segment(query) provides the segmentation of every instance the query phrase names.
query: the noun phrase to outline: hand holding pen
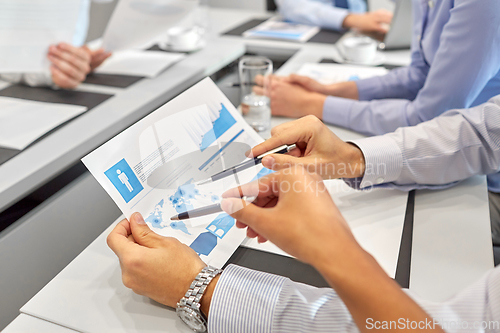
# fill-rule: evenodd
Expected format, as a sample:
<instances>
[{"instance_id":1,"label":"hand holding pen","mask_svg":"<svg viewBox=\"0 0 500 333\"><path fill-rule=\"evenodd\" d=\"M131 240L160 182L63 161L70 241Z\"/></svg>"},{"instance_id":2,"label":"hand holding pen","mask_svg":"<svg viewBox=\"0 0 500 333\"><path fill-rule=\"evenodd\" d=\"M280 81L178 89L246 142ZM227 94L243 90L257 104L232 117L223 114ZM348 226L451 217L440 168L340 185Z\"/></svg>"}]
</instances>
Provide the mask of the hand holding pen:
<instances>
[{"instance_id":1,"label":"hand holding pen","mask_svg":"<svg viewBox=\"0 0 500 333\"><path fill-rule=\"evenodd\" d=\"M216 181L226 177L231 176L261 163L262 159L266 156L273 154L284 154L289 152L295 150L296 147L293 143L291 146L283 145L261 154L253 159L232 167L228 169L222 171L210 177L210 178L196 183L196 185L201 185ZM191 210L172 216L170 220L182 220L217 213L222 211L220 204L216 204L208 206ZM251 201L253 199L241 196L246 200Z\"/></svg>"}]
</instances>

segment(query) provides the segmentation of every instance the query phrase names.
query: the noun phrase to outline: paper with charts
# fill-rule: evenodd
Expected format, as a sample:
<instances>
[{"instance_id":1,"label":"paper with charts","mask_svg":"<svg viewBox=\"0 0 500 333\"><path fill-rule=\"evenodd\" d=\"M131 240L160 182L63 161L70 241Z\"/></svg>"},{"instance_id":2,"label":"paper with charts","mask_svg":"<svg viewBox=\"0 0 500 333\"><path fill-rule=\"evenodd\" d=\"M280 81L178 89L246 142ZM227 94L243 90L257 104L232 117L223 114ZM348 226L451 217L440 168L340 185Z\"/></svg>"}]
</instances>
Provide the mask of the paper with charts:
<instances>
[{"instance_id":1,"label":"paper with charts","mask_svg":"<svg viewBox=\"0 0 500 333\"><path fill-rule=\"evenodd\" d=\"M199 186L195 183L245 160L245 151L262 141L259 135L249 127L230 102L211 80L207 78L126 130L81 160L116 203L128 219L136 211L141 213L152 230L161 235L174 237L193 248L207 264L222 267L245 237L245 231L236 228L234 219L223 212L206 216L180 221L171 221L169 217L185 211L219 202L224 191L241 183L245 183L271 172L259 165L213 183Z\"/></svg>"},{"instance_id":2,"label":"paper with charts","mask_svg":"<svg viewBox=\"0 0 500 333\"><path fill-rule=\"evenodd\" d=\"M321 63L305 63L297 72L296 74L310 77L323 84L330 84L347 81L354 81L367 78L386 75L389 71L385 68L381 67L373 67L341 64Z\"/></svg>"}]
</instances>

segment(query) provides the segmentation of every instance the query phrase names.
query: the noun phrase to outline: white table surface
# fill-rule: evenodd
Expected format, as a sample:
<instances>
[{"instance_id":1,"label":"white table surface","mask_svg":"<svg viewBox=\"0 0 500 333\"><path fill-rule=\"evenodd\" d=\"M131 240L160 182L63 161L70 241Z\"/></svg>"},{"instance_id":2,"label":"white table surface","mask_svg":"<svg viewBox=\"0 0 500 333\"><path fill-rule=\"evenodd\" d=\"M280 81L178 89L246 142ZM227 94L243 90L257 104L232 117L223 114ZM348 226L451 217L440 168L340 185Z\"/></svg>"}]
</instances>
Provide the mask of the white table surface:
<instances>
[{"instance_id":1,"label":"white table surface","mask_svg":"<svg viewBox=\"0 0 500 333\"><path fill-rule=\"evenodd\" d=\"M77 331L43 320L39 318L24 314L21 314L5 328L2 331L2 333L76 333Z\"/></svg>"},{"instance_id":2,"label":"white table surface","mask_svg":"<svg viewBox=\"0 0 500 333\"><path fill-rule=\"evenodd\" d=\"M435 192L418 190L416 199L410 284L410 289L427 298L437 300L445 299L476 279L493 265L489 224L486 181L484 177L477 177L451 189ZM99 322L89 323L87 319L91 312L100 314L102 320L113 322L124 331L155 331L153 327L172 328L176 331L189 332L175 317L169 310L145 298L138 302L129 302L140 298L122 285L115 256L104 243L107 230L36 296L22 308L22 312L55 322L69 316L76 318L79 324L74 327L82 331L91 331L83 328L98 327ZM210 48L193 56L187 63L172 67L173 73L162 75L163 81L153 82L149 80L139 83L141 90L124 97L116 106L131 103L127 116L121 117L126 121L131 121L134 108L144 106L136 98L155 99L155 94L148 95L148 89L154 89L159 82L166 84L165 92L175 87L174 73L185 78L183 72L197 68L197 76L208 65L204 58L210 53L214 63L222 64L228 60L229 54L224 57L218 55L222 47L227 47L234 59L241 51L242 46L284 48L301 50L280 71L281 75L295 71L305 61L313 62L328 55L332 48L321 44L298 45L293 43L251 40L245 41L238 37L225 36L212 43L215 49ZM91 116L93 112L88 113L84 125L103 116L109 119L105 126L98 126L95 141L77 135L76 142L55 156L43 159L42 152L51 147L48 143L30 153L19 162L0 165L0 207L11 199L5 198L6 192L18 197L28 187L29 177L34 174L45 175L52 164L65 165L59 159L66 161L74 159L69 148L89 147L103 141L102 133L108 128L116 128L110 118L120 116L120 110L105 106L106 102L102 106L110 115L103 111L99 116ZM215 32L228 29L254 17L262 17L262 14L227 10L212 10L210 14L215 21L212 26ZM11 175L15 168L38 157L42 158L42 167L21 167L24 177L15 177L14 181L5 181L6 171ZM70 297L75 289L97 307L83 311L77 307L84 301ZM63 311L57 314L57 320L49 310L56 294L59 302L64 302ZM407 60L408 52L394 53L395 63ZM357 133L337 128L335 132L356 137ZM122 318L114 309L127 310L128 315ZM57 136L58 140L68 136L73 128ZM285 118L275 118L274 123L285 121ZM12 190L22 184L22 190ZM136 303L145 305L135 309Z\"/></svg>"}]
</instances>

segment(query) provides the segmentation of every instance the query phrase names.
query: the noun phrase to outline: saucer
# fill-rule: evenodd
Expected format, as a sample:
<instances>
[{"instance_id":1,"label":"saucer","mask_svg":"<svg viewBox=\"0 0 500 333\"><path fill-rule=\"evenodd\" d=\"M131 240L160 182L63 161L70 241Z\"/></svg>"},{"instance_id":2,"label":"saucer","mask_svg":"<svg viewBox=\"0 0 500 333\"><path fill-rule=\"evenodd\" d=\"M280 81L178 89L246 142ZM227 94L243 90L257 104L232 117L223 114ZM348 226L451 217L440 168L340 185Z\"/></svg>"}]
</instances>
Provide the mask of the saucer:
<instances>
[{"instance_id":1,"label":"saucer","mask_svg":"<svg viewBox=\"0 0 500 333\"><path fill-rule=\"evenodd\" d=\"M378 66L384 64L386 60L386 57L382 52L378 51L377 52L374 58L371 62L367 63L360 63L354 62L344 58L338 54L337 53L333 55L332 56L333 60L339 63L346 64L356 65L365 66Z\"/></svg>"},{"instance_id":2,"label":"saucer","mask_svg":"<svg viewBox=\"0 0 500 333\"><path fill-rule=\"evenodd\" d=\"M159 43L158 46L161 49L167 51L176 52L189 53L197 51L205 47L206 45L206 41L202 39L197 43L190 47L180 46L176 46L168 43Z\"/></svg>"}]
</instances>

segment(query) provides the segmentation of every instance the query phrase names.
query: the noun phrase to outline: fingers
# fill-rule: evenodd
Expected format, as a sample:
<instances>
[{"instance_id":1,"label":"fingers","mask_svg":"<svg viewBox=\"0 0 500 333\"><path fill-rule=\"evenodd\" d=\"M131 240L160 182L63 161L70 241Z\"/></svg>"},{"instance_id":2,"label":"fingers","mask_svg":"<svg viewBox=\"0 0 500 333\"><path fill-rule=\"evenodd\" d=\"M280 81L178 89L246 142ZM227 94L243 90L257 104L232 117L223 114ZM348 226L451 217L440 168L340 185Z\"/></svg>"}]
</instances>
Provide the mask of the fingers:
<instances>
[{"instance_id":1,"label":"fingers","mask_svg":"<svg viewBox=\"0 0 500 333\"><path fill-rule=\"evenodd\" d=\"M253 229L257 226L261 223L269 220L269 216L270 212L273 208L264 208L258 207L253 204L240 199L232 198L226 198L221 201L221 208L228 214L237 220ZM257 236L255 234L253 237Z\"/></svg>"},{"instance_id":2,"label":"fingers","mask_svg":"<svg viewBox=\"0 0 500 333\"><path fill-rule=\"evenodd\" d=\"M264 95L265 93L264 88L263 88L260 86L254 86L252 89L253 93L257 95Z\"/></svg>"},{"instance_id":3,"label":"fingers","mask_svg":"<svg viewBox=\"0 0 500 333\"><path fill-rule=\"evenodd\" d=\"M270 174L255 181L233 188L228 190L222 194L222 198L236 198L240 199L244 196L251 197L256 197L256 201L263 197L275 195L276 193L273 187L273 183L276 182L276 177L274 174Z\"/></svg>"},{"instance_id":4,"label":"fingers","mask_svg":"<svg viewBox=\"0 0 500 333\"><path fill-rule=\"evenodd\" d=\"M55 66L53 64L50 68L51 73L52 77L52 81L58 86L65 89L72 89L79 85L79 83L80 82L70 77L63 72Z\"/></svg>"},{"instance_id":5,"label":"fingers","mask_svg":"<svg viewBox=\"0 0 500 333\"><path fill-rule=\"evenodd\" d=\"M264 81L265 79L263 75L258 74L258 75L255 76L255 83L260 86L264 86Z\"/></svg>"},{"instance_id":6,"label":"fingers","mask_svg":"<svg viewBox=\"0 0 500 333\"><path fill-rule=\"evenodd\" d=\"M87 51L88 49L73 46L66 43L61 43L56 46L61 50L66 52L63 53L67 53L70 54L74 56L80 60L85 62L88 63L90 62L91 56L89 52Z\"/></svg>"},{"instance_id":7,"label":"fingers","mask_svg":"<svg viewBox=\"0 0 500 333\"><path fill-rule=\"evenodd\" d=\"M131 233L130 224L128 220L124 219L111 231L107 238L107 244L116 255L120 258L129 248L135 244L132 237L130 239Z\"/></svg>"},{"instance_id":8,"label":"fingers","mask_svg":"<svg viewBox=\"0 0 500 333\"><path fill-rule=\"evenodd\" d=\"M262 165L267 168L273 170L279 170L290 167L297 164L306 164L305 158L292 156L285 154L272 154L267 156L262 159Z\"/></svg>"},{"instance_id":9,"label":"fingers","mask_svg":"<svg viewBox=\"0 0 500 333\"><path fill-rule=\"evenodd\" d=\"M83 81L90 70L90 56L83 48L76 48L70 45L64 43L58 44L60 45L50 47L47 57L51 61L53 65L52 67L57 69L57 71L52 71L54 83L64 88L73 88Z\"/></svg>"},{"instance_id":10,"label":"fingers","mask_svg":"<svg viewBox=\"0 0 500 333\"><path fill-rule=\"evenodd\" d=\"M314 80L308 77L295 74L291 74L288 78L288 81L291 83L300 84L298 85L306 86L306 87L310 85L311 82L314 82Z\"/></svg>"},{"instance_id":11,"label":"fingers","mask_svg":"<svg viewBox=\"0 0 500 333\"><path fill-rule=\"evenodd\" d=\"M393 16L393 13L389 11L384 9L381 9L374 12L377 16L381 23L383 23L390 24L392 20Z\"/></svg>"},{"instance_id":12,"label":"fingers","mask_svg":"<svg viewBox=\"0 0 500 333\"><path fill-rule=\"evenodd\" d=\"M264 142L254 147L250 152L249 157L253 156L255 157L265 153L273 149L286 144L288 145L295 144L299 142L308 142L310 135L309 127L307 126L308 118L310 117L305 117L300 119L289 122L276 127L271 130L272 137Z\"/></svg>"},{"instance_id":13,"label":"fingers","mask_svg":"<svg viewBox=\"0 0 500 333\"><path fill-rule=\"evenodd\" d=\"M136 242L140 245L150 248L160 248L163 242L165 238L153 232L148 226L140 213L134 213L131 217L131 223L130 221L131 231L133 236Z\"/></svg>"},{"instance_id":14,"label":"fingers","mask_svg":"<svg viewBox=\"0 0 500 333\"><path fill-rule=\"evenodd\" d=\"M58 59L59 60L74 68L80 72L85 74L89 72L90 68L89 64L91 59L90 54L86 51L80 48L76 48L72 46L63 43L58 46L51 46L49 49L49 57Z\"/></svg>"}]
</instances>

